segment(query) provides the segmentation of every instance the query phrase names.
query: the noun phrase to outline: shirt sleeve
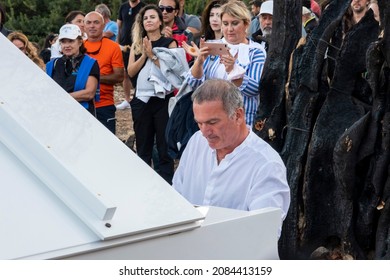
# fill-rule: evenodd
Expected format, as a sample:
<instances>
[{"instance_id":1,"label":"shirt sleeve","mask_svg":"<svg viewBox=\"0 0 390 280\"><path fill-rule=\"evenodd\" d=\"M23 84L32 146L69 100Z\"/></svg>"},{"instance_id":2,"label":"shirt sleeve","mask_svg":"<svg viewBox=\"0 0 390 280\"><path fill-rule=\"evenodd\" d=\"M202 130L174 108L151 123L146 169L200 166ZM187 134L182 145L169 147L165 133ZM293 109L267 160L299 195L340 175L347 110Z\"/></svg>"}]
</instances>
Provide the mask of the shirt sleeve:
<instances>
[{"instance_id":1,"label":"shirt sleeve","mask_svg":"<svg viewBox=\"0 0 390 280\"><path fill-rule=\"evenodd\" d=\"M204 62L203 65L203 74L201 78L199 79L195 78L192 74L191 69L192 71L192 67L188 72L186 78L186 82L195 89L201 85L206 79L213 78L213 74L211 72L216 69L214 69L219 63L219 59L213 60L212 61L209 55ZM227 74L225 78L226 80L227 76Z\"/></svg>"},{"instance_id":2,"label":"shirt sleeve","mask_svg":"<svg viewBox=\"0 0 390 280\"><path fill-rule=\"evenodd\" d=\"M113 47L112 63L111 63L113 68L124 68L124 65L122 53L120 48L118 44L116 43L115 42L115 47Z\"/></svg>"},{"instance_id":3,"label":"shirt sleeve","mask_svg":"<svg viewBox=\"0 0 390 280\"><path fill-rule=\"evenodd\" d=\"M290 190L287 182L286 169L284 165L280 162L274 161L268 161L261 169L257 170L256 175L255 183L252 187L249 194L249 210L259 209L266 207L273 207L280 208L282 212L282 220L284 220L287 214L289 208L290 202Z\"/></svg>"},{"instance_id":4,"label":"shirt sleeve","mask_svg":"<svg viewBox=\"0 0 390 280\"><path fill-rule=\"evenodd\" d=\"M106 31L111 31L116 37L118 34L118 27L116 23L112 21L110 25L108 27Z\"/></svg>"},{"instance_id":5,"label":"shirt sleeve","mask_svg":"<svg viewBox=\"0 0 390 280\"><path fill-rule=\"evenodd\" d=\"M259 95L259 90L260 80L263 70L266 56L263 50L255 48L251 52L251 61L248 65L246 69L246 73L243 78L243 82L239 88L243 94L251 97Z\"/></svg>"},{"instance_id":6,"label":"shirt sleeve","mask_svg":"<svg viewBox=\"0 0 390 280\"><path fill-rule=\"evenodd\" d=\"M189 151L191 148L194 136L192 137L191 137L185 149L184 150L180 159L179 165L175 172L173 177L172 184L173 188L181 194L182 194L183 182L184 180L185 168L189 159L189 155L190 153Z\"/></svg>"},{"instance_id":7,"label":"shirt sleeve","mask_svg":"<svg viewBox=\"0 0 390 280\"><path fill-rule=\"evenodd\" d=\"M90 72L89 76L92 76L95 77L99 82L100 78L100 69L97 61L96 60L92 67Z\"/></svg>"}]
</instances>

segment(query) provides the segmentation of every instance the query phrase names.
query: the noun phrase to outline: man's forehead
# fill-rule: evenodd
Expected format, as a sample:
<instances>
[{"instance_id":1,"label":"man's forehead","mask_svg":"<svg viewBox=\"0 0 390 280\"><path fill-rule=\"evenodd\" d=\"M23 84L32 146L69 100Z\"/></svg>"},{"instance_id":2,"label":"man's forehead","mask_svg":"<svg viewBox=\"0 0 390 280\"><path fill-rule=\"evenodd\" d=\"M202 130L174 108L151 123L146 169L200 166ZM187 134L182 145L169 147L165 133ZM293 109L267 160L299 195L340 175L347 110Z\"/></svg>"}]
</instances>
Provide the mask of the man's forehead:
<instances>
[{"instance_id":1,"label":"man's forehead","mask_svg":"<svg viewBox=\"0 0 390 280\"><path fill-rule=\"evenodd\" d=\"M203 115L212 116L218 113L224 112L222 100L213 100L211 101L204 101L200 103L197 102L193 102L193 106L194 112L200 113Z\"/></svg>"},{"instance_id":2,"label":"man's forehead","mask_svg":"<svg viewBox=\"0 0 390 280\"><path fill-rule=\"evenodd\" d=\"M86 15L85 20L86 21L97 21L102 22L102 16L96 12L97 13L90 13Z\"/></svg>"},{"instance_id":3,"label":"man's forehead","mask_svg":"<svg viewBox=\"0 0 390 280\"><path fill-rule=\"evenodd\" d=\"M164 5L170 5L175 6L175 1L173 0L160 0L159 3L159 4Z\"/></svg>"}]
</instances>

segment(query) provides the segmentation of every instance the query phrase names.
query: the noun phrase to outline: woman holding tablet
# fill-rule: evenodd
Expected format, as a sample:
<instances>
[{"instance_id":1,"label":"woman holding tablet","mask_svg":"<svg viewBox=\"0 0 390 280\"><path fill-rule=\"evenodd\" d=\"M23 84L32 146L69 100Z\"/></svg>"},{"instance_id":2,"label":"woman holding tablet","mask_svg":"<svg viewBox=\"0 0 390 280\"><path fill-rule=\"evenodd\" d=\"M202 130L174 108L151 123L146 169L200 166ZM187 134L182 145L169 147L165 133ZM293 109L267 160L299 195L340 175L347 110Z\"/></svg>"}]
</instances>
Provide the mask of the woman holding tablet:
<instances>
[{"instance_id":1,"label":"woman holding tablet","mask_svg":"<svg viewBox=\"0 0 390 280\"><path fill-rule=\"evenodd\" d=\"M246 117L246 123L252 127L254 119L259 103L259 84L266 57L266 53L263 47L259 44L252 41L246 37L248 27L251 19L249 11L242 1L230 1L221 7L221 15L223 38L215 42L228 44L229 54L211 55L210 45L204 44L205 40L201 38L200 49L194 43L191 47L197 50L192 54L197 57L186 78L187 82L195 89L207 79L223 79L232 81L240 90L244 99L244 105Z\"/></svg>"}]
</instances>

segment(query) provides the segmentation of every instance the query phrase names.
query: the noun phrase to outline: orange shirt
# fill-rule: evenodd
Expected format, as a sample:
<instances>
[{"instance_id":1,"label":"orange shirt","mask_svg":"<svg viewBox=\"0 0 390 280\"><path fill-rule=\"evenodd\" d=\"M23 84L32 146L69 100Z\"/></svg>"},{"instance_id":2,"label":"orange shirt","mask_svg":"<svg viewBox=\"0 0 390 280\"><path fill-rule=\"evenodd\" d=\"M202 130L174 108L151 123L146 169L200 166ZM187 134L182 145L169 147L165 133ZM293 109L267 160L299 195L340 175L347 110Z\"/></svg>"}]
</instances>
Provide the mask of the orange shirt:
<instances>
[{"instance_id":1,"label":"orange shirt","mask_svg":"<svg viewBox=\"0 0 390 280\"><path fill-rule=\"evenodd\" d=\"M107 75L113 73L113 68L124 68L122 53L118 44L115 42L104 37L101 41L96 42L84 41L84 44L87 50L87 54L92 57L96 59L99 65L100 69L100 76ZM96 102L95 106L97 108L105 106L114 105L114 86L112 85L100 83L100 101Z\"/></svg>"}]
</instances>

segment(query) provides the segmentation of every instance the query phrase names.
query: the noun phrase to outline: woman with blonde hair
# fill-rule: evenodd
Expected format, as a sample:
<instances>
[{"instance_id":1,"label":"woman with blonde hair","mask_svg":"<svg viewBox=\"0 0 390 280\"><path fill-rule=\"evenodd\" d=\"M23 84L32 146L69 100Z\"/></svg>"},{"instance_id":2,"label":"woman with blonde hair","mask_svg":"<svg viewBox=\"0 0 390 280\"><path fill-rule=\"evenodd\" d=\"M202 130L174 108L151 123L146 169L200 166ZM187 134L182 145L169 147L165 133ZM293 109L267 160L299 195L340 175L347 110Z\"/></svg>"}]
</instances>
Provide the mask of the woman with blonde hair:
<instances>
[{"instance_id":1,"label":"woman with blonde hair","mask_svg":"<svg viewBox=\"0 0 390 280\"><path fill-rule=\"evenodd\" d=\"M229 80L239 88L243 96L246 119L248 125L253 125L254 119L259 103L259 89L260 79L263 69L266 57L266 53L263 47L259 44L246 37L247 31L251 21L251 17L248 9L242 1L229 1L221 7L220 13L221 15L223 38L219 42L227 45L229 49L229 54L211 55L209 47L202 44L206 41L201 39L199 50L194 43L195 52L197 57L185 80L195 89L208 79L220 79Z\"/></svg>"},{"instance_id":2,"label":"woman with blonde hair","mask_svg":"<svg viewBox=\"0 0 390 280\"><path fill-rule=\"evenodd\" d=\"M37 65L42 69L45 70L45 65L42 59L38 56L38 51L34 46L29 40L26 35L21 32L15 31L11 33L10 33L7 38L20 50L25 54Z\"/></svg>"}]
</instances>

